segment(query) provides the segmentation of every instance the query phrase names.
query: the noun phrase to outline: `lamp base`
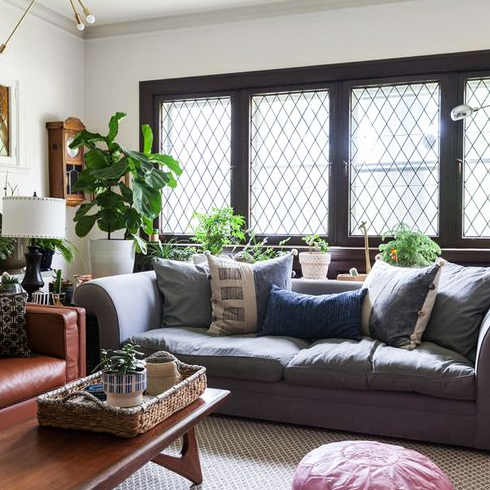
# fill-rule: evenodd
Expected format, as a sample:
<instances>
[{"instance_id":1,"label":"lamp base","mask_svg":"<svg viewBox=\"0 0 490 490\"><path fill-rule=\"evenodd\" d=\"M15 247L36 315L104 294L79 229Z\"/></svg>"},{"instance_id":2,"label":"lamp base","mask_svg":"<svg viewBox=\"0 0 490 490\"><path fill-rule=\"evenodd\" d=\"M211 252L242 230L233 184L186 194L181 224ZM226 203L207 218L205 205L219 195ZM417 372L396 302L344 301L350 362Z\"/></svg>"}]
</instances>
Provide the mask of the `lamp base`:
<instances>
[{"instance_id":1,"label":"lamp base","mask_svg":"<svg viewBox=\"0 0 490 490\"><path fill-rule=\"evenodd\" d=\"M41 275L40 269L40 265L42 254L41 254L37 245L28 245L28 250L25 254L26 264L26 272L21 284L22 286L28 294L28 301L32 301L32 293L36 291L44 286L44 282Z\"/></svg>"}]
</instances>

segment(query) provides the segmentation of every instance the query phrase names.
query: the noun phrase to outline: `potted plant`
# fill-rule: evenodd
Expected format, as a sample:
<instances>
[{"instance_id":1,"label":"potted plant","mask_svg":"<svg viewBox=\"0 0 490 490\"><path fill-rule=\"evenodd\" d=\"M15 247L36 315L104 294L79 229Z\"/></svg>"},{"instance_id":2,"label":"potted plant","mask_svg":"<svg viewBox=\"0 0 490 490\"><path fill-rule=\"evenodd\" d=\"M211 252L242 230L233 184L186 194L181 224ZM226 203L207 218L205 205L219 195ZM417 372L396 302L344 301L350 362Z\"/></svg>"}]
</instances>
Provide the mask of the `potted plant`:
<instances>
[{"instance_id":1,"label":"potted plant","mask_svg":"<svg viewBox=\"0 0 490 490\"><path fill-rule=\"evenodd\" d=\"M280 241L277 247L267 245L268 237L261 239L257 239L255 231L251 229L247 231L249 238L248 242L243 248L233 256L234 261L249 263L254 263L275 258L286 253L286 252L283 248L286 243L290 240L290 238Z\"/></svg>"},{"instance_id":2,"label":"potted plant","mask_svg":"<svg viewBox=\"0 0 490 490\"><path fill-rule=\"evenodd\" d=\"M312 234L304 237L302 239L308 246L308 252L301 252L299 255L299 261L301 265L302 272L304 279L325 279L327 275L329 266L331 259L330 253L328 253L329 247L328 243L317 234Z\"/></svg>"},{"instance_id":3,"label":"potted plant","mask_svg":"<svg viewBox=\"0 0 490 490\"><path fill-rule=\"evenodd\" d=\"M441 253L440 246L430 238L419 231L410 229L407 225L401 222L392 230L385 232L382 236L383 241L388 237L394 237L389 242L379 245L380 254L383 261L396 266L405 267L424 267L433 263Z\"/></svg>"},{"instance_id":4,"label":"potted plant","mask_svg":"<svg viewBox=\"0 0 490 490\"><path fill-rule=\"evenodd\" d=\"M97 223L98 228L107 234L107 239L90 239L90 258L93 277L126 273L132 272L135 250L146 254L146 242L138 235L141 228L149 235L153 232L153 221L160 214L162 207L162 188L166 186L175 187L182 170L178 162L170 156L152 153L153 139L151 128L147 125L142 125L143 145L142 152L127 149L115 141L119 128L119 122L126 114L118 112L110 118L108 135L104 136L84 130L76 136L70 146L74 148L85 146L85 168L74 185L73 190L93 195L93 200L80 206L74 218L76 234L80 237L85 237ZM114 239L113 233L123 229L123 239ZM131 187L122 180L128 174L131 178Z\"/></svg>"},{"instance_id":5,"label":"potted plant","mask_svg":"<svg viewBox=\"0 0 490 490\"><path fill-rule=\"evenodd\" d=\"M0 293L5 294L10 294L19 293L24 291L17 277L10 275L6 272L2 274L1 278Z\"/></svg>"},{"instance_id":6,"label":"potted plant","mask_svg":"<svg viewBox=\"0 0 490 490\"><path fill-rule=\"evenodd\" d=\"M78 251L74 245L69 241L65 239L37 239L36 243L39 247L42 254L40 267L41 271L51 270L52 261L54 253L59 253L67 263L72 263Z\"/></svg>"},{"instance_id":7,"label":"potted plant","mask_svg":"<svg viewBox=\"0 0 490 490\"><path fill-rule=\"evenodd\" d=\"M194 236L190 239L199 244L203 252L208 251L213 255L217 256L221 254L226 246L236 244L245 239L245 234L243 230L243 226L245 222L245 218L240 215L235 215L232 207L228 206L222 208L212 208L210 214L195 212L193 216L199 223L194 228Z\"/></svg>"},{"instance_id":8,"label":"potted plant","mask_svg":"<svg viewBox=\"0 0 490 490\"><path fill-rule=\"evenodd\" d=\"M137 358L143 354L135 349L140 346L129 343L127 343L119 350L111 351L101 350L101 361L94 369L94 371L101 369L103 389L107 397L107 403L112 406L123 407L130 407L140 405L143 401L143 392L145 391L147 383L147 374L145 361Z\"/></svg>"}]
</instances>

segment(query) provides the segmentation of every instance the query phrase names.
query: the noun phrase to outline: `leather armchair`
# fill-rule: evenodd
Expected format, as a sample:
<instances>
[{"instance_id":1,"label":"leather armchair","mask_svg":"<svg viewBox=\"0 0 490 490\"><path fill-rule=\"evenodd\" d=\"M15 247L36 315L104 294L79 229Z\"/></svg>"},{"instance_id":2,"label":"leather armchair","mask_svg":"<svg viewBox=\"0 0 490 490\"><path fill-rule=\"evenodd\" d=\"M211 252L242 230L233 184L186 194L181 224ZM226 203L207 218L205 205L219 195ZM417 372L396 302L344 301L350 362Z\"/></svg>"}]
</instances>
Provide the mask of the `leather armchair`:
<instances>
[{"instance_id":1,"label":"leather armchair","mask_svg":"<svg viewBox=\"0 0 490 490\"><path fill-rule=\"evenodd\" d=\"M86 372L85 347L85 312L84 308L45 306L29 304L27 308L26 317L28 343L34 355L30 358L0 358L0 430L32 417L36 416L36 400L37 396L84 376Z\"/></svg>"}]
</instances>

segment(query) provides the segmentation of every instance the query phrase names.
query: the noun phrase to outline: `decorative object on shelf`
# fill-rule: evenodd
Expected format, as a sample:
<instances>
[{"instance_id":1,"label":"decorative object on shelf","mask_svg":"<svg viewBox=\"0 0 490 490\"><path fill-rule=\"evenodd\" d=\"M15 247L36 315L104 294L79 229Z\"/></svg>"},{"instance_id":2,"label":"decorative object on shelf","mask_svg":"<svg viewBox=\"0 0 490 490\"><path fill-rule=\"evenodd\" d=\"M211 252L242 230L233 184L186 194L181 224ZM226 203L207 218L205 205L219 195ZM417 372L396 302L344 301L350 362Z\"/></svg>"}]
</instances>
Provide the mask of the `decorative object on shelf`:
<instances>
[{"instance_id":1,"label":"decorative object on shelf","mask_svg":"<svg viewBox=\"0 0 490 490\"><path fill-rule=\"evenodd\" d=\"M26 9L18 22L12 31L7 39L4 43L0 45L0 55L4 52L8 44L17 30L20 26L36 2L38 0L32 0ZM85 28L85 24L83 21L82 17L78 12L75 7L73 0L69 0L71 7L73 11L76 24L76 28L82 32ZM90 11L82 2L81 0L77 0L81 7L87 24L95 24L95 17Z\"/></svg>"},{"instance_id":2,"label":"decorative object on shelf","mask_svg":"<svg viewBox=\"0 0 490 490\"><path fill-rule=\"evenodd\" d=\"M25 292L19 282L18 278L9 274L5 272L1 275L0 294L15 294Z\"/></svg>"},{"instance_id":3,"label":"decorative object on shelf","mask_svg":"<svg viewBox=\"0 0 490 490\"><path fill-rule=\"evenodd\" d=\"M168 155L150 153L153 146L153 135L150 126L142 125L143 143L143 152L128 150L115 142L119 127L119 121L127 115L119 112L110 118L108 135L104 136L84 130L79 133L69 147L75 149L85 146L87 150L85 154L85 167L72 189L93 194L93 200L80 206L74 218L76 234L80 237L85 237L96 224L103 231L107 233L107 239L90 240L90 258L93 278L109 275L132 273L135 251L146 253L147 249L146 241L138 235L140 228L149 235L154 231L154 220L161 212L163 195L161 191L165 186L176 187L177 183L176 177L182 174L180 163ZM124 239L114 239L112 233L124 229ZM132 177L132 189L122 179L128 174ZM162 165L167 171L161 170ZM105 147L100 147L101 142Z\"/></svg>"},{"instance_id":4,"label":"decorative object on shelf","mask_svg":"<svg viewBox=\"0 0 490 490\"><path fill-rule=\"evenodd\" d=\"M473 115L476 112L482 109L490 108L490 105L487 105L479 107L472 107L466 104L462 104L457 106L453 108L450 115L452 120L455 121L461 120Z\"/></svg>"},{"instance_id":5,"label":"decorative object on shelf","mask_svg":"<svg viewBox=\"0 0 490 490\"><path fill-rule=\"evenodd\" d=\"M364 282L367 276L367 274L360 274L357 270L356 268L351 268L347 274L343 273L337 275L337 280L342 281L349 281Z\"/></svg>"},{"instance_id":6,"label":"decorative object on shelf","mask_svg":"<svg viewBox=\"0 0 490 490\"><path fill-rule=\"evenodd\" d=\"M433 263L441 253L439 245L430 238L419 231L410 229L407 225L401 222L392 230L383 233L382 238L383 242L388 236L394 239L379 246L382 260L392 265L403 267L424 267Z\"/></svg>"},{"instance_id":7,"label":"decorative object on shelf","mask_svg":"<svg viewBox=\"0 0 490 490\"><path fill-rule=\"evenodd\" d=\"M193 228L194 236L190 239L200 245L202 252L209 251L212 255L219 256L227 245L235 245L246 239L243 228L245 221L244 216L234 214L234 210L230 205L222 208L213 207L209 213L203 213L195 212L193 218L199 223Z\"/></svg>"},{"instance_id":8,"label":"decorative object on shelf","mask_svg":"<svg viewBox=\"0 0 490 490\"><path fill-rule=\"evenodd\" d=\"M66 120L46 123L46 127L48 131L49 157L49 173L50 193L51 197L65 198L68 206L76 206L82 203L85 199L83 191L78 191L74 190L74 186L84 168L84 148L79 148L73 149L69 146L77 134L85 128L82 122L77 118L71 117Z\"/></svg>"},{"instance_id":9,"label":"decorative object on shelf","mask_svg":"<svg viewBox=\"0 0 490 490\"><path fill-rule=\"evenodd\" d=\"M364 221L360 223L359 228L362 232L364 237L364 246L365 262L365 266L366 274L370 273L371 267L371 266L369 254L369 241L367 227L367 223Z\"/></svg>"},{"instance_id":10,"label":"decorative object on shelf","mask_svg":"<svg viewBox=\"0 0 490 490\"><path fill-rule=\"evenodd\" d=\"M108 405L120 407L131 407L139 405L143 402L143 393L146 389L147 379L146 362L138 358L144 354L136 350L137 345L126 343L121 349L113 351L101 350L101 362L93 371L102 370L102 377L103 389L107 396ZM112 355L108 355L111 351Z\"/></svg>"},{"instance_id":11,"label":"decorative object on shelf","mask_svg":"<svg viewBox=\"0 0 490 490\"><path fill-rule=\"evenodd\" d=\"M30 300L34 291L41 288L44 284L40 271L41 254L36 242L36 238L64 238L65 232L65 220L66 210L65 200L47 197L37 197L35 193L33 197L13 196L3 198L3 212L2 235L8 237L29 238L28 252L25 253L26 263L26 272L22 282L22 287L27 291Z\"/></svg>"},{"instance_id":12,"label":"decorative object on shelf","mask_svg":"<svg viewBox=\"0 0 490 490\"><path fill-rule=\"evenodd\" d=\"M146 360L147 376L147 388L145 394L149 396L156 396L170 389L181 381L181 376L179 372L175 356L169 353L164 352L160 352L158 356L153 355Z\"/></svg>"},{"instance_id":13,"label":"decorative object on shelf","mask_svg":"<svg viewBox=\"0 0 490 490\"><path fill-rule=\"evenodd\" d=\"M299 260L302 270L303 278L308 279L325 279L327 275L331 257L330 253L328 253L329 247L328 243L324 240L322 240L318 234L312 234L304 237L301 239L309 246L309 252L299 252Z\"/></svg>"}]
</instances>

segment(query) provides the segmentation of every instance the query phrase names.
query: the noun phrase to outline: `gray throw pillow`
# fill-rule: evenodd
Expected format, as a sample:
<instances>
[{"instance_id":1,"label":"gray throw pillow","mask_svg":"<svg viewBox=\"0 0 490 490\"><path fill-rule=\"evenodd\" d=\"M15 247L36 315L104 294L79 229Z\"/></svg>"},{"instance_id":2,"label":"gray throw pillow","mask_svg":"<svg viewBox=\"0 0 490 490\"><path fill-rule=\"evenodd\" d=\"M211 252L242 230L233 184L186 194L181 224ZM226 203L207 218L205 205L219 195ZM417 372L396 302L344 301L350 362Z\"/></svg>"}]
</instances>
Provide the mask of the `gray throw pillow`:
<instances>
[{"instance_id":1,"label":"gray throw pillow","mask_svg":"<svg viewBox=\"0 0 490 490\"><path fill-rule=\"evenodd\" d=\"M476 347L480 326L484 316L490 307L490 268L482 267L466 267L451 263L447 263L442 270L438 293L430 321L424 334L424 340L428 340L459 353L474 362L476 353Z\"/></svg>"},{"instance_id":2,"label":"gray throw pillow","mask_svg":"<svg viewBox=\"0 0 490 490\"><path fill-rule=\"evenodd\" d=\"M392 266L378 259L362 285L369 290L363 302L363 332L368 327L370 336L391 346L407 349L414 349L421 341L422 335L428 323L435 302L441 265L437 264L424 268L404 268Z\"/></svg>"},{"instance_id":3,"label":"gray throw pillow","mask_svg":"<svg viewBox=\"0 0 490 490\"><path fill-rule=\"evenodd\" d=\"M276 258L253 264L249 264L207 254L211 280L213 319L209 332L215 335L245 334L260 331L266 315L270 292L273 285L285 290L291 290L291 281L293 254L291 253Z\"/></svg>"},{"instance_id":4,"label":"gray throw pillow","mask_svg":"<svg viewBox=\"0 0 490 490\"><path fill-rule=\"evenodd\" d=\"M158 286L164 298L164 306L162 318L162 327L209 327L211 323L211 289L208 276L209 270L206 263L198 265L185 262L156 258L152 261L156 274Z\"/></svg>"}]
</instances>

